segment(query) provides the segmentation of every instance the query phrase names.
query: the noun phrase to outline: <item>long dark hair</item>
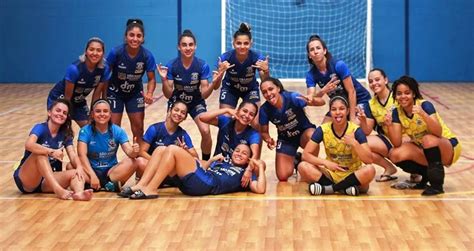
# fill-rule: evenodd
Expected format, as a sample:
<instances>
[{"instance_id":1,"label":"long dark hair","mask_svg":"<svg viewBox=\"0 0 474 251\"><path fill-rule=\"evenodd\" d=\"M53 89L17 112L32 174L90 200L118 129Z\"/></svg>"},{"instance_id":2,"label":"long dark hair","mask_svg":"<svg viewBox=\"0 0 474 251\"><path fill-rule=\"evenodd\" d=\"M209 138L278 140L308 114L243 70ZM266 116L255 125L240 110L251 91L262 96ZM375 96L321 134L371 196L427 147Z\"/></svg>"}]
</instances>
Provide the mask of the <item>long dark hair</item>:
<instances>
[{"instance_id":1,"label":"long dark hair","mask_svg":"<svg viewBox=\"0 0 474 251\"><path fill-rule=\"evenodd\" d=\"M267 82L267 81L271 82L280 89L279 93L281 93L285 91L285 90L283 86L283 85L279 79L271 77L267 77L269 78L265 78L261 83ZM260 86L261 88L261 85Z\"/></svg>"},{"instance_id":2,"label":"long dark hair","mask_svg":"<svg viewBox=\"0 0 474 251\"><path fill-rule=\"evenodd\" d=\"M396 92L397 88L400 84L404 84L408 86L412 91L414 94L414 100L421 99L423 99L423 97L419 89L419 83L413 78L409 76L405 75L401 77L394 82L392 88L393 92L392 95L395 100L396 96Z\"/></svg>"},{"instance_id":3,"label":"long dark hair","mask_svg":"<svg viewBox=\"0 0 474 251\"><path fill-rule=\"evenodd\" d=\"M71 111L71 104L69 100L63 99L58 99L54 101L49 110L50 111L52 111L56 105L60 104L60 103L65 105L68 107L68 111L66 119L66 121L60 126L59 131L64 133L66 138L70 138L72 139L74 135L74 133L72 129L72 120L70 115ZM47 119L48 122L49 118L49 116Z\"/></svg>"},{"instance_id":4,"label":"long dark hair","mask_svg":"<svg viewBox=\"0 0 474 251\"><path fill-rule=\"evenodd\" d=\"M325 56L327 60L327 66L329 66L329 62L332 58L332 54L329 51L326 45L326 42L322 39L321 39L319 35L318 35L315 34L310 36L306 45L307 53L307 57L309 64L313 66L314 67L316 67L313 62L311 58L309 56L309 44L313 41L320 41L320 42L324 49L326 49L326 53Z\"/></svg>"}]
</instances>

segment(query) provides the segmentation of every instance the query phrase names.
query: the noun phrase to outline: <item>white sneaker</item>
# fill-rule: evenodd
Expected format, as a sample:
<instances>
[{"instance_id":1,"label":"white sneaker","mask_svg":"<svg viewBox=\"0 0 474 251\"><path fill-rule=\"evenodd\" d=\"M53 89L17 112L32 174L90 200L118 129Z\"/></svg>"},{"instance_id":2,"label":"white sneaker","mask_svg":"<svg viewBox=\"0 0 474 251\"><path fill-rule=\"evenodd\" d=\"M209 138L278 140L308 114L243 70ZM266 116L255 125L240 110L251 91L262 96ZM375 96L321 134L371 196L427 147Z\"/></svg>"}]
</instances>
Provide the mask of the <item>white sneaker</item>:
<instances>
[{"instance_id":1,"label":"white sneaker","mask_svg":"<svg viewBox=\"0 0 474 251\"><path fill-rule=\"evenodd\" d=\"M311 195L320 195L324 193L324 187L318 183L310 183L309 186L309 191Z\"/></svg>"},{"instance_id":2,"label":"white sneaker","mask_svg":"<svg viewBox=\"0 0 474 251\"><path fill-rule=\"evenodd\" d=\"M347 195L354 196L358 196L360 192L359 193L359 188L356 186L351 186L347 188L344 191L345 194Z\"/></svg>"}]
</instances>

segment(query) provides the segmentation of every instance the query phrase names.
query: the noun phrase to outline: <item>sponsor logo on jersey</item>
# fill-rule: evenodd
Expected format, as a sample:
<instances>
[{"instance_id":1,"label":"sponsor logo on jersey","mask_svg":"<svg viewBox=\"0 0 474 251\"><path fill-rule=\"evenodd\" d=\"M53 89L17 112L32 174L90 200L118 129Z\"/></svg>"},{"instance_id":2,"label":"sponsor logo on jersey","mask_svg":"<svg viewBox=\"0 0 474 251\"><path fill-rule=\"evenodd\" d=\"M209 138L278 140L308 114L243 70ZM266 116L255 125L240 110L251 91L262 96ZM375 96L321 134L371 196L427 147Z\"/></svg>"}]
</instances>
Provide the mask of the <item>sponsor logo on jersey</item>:
<instances>
[{"instance_id":1,"label":"sponsor logo on jersey","mask_svg":"<svg viewBox=\"0 0 474 251\"><path fill-rule=\"evenodd\" d=\"M144 66L144 62L137 62L136 65L135 73L138 74L143 73L144 69L143 70Z\"/></svg>"}]
</instances>

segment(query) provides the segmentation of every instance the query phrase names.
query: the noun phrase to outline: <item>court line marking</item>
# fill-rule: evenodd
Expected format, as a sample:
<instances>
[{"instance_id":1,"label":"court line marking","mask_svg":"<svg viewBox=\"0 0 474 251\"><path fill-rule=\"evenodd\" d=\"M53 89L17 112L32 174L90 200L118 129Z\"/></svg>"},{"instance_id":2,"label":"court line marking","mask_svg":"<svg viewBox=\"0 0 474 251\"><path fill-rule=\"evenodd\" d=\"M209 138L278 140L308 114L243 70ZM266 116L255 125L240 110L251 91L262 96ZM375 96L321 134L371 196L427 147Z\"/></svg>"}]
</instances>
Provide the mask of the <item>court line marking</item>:
<instances>
[{"instance_id":1,"label":"court line marking","mask_svg":"<svg viewBox=\"0 0 474 251\"><path fill-rule=\"evenodd\" d=\"M427 92L425 91L420 90L421 94L425 96L426 96L431 99L435 102L449 110L450 110L449 106L441 102L439 97L437 96L433 96Z\"/></svg>"},{"instance_id":2,"label":"court line marking","mask_svg":"<svg viewBox=\"0 0 474 251\"><path fill-rule=\"evenodd\" d=\"M447 201L470 202L474 202L474 198L387 198L383 199L379 198L324 198L323 196L317 197L247 197L202 197L198 198L190 197L191 198L183 197L166 197L162 196L155 200L148 200L148 201L171 200L190 200L194 201L205 200L220 200L251 201L431 201ZM35 198L31 197L27 198L1 197L0 196L0 200L60 200L54 197L48 198L41 197ZM114 200L133 201L133 200L122 198L95 198L95 197L91 200Z\"/></svg>"},{"instance_id":3,"label":"court line marking","mask_svg":"<svg viewBox=\"0 0 474 251\"><path fill-rule=\"evenodd\" d=\"M2 113L0 113L0 116L3 116L16 111L22 109L26 107L24 104L23 106L19 106L6 111Z\"/></svg>"},{"instance_id":4,"label":"court line marking","mask_svg":"<svg viewBox=\"0 0 474 251\"><path fill-rule=\"evenodd\" d=\"M436 196L434 197L423 197L419 194L407 195L366 195L354 197L339 195L303 196L269 196L251 195L253 196L225 195L205 196L197 197L185 196L173 197L174 195L159 194L161 195L157 200L163 199L170 200L220 200L265 201L459 201L474 202L474 198L469 197L467 198L448 198ZM59 200L55 197L0 197L0 200ZM130 201L125 198L117 197L95 197L91 200L117 200ZM456 192L446 193L440 196L453 195L474 195L474 191L468 191L466 192ZM155 199L150 201L156 201Z\"/></svg>"}]
</instances>

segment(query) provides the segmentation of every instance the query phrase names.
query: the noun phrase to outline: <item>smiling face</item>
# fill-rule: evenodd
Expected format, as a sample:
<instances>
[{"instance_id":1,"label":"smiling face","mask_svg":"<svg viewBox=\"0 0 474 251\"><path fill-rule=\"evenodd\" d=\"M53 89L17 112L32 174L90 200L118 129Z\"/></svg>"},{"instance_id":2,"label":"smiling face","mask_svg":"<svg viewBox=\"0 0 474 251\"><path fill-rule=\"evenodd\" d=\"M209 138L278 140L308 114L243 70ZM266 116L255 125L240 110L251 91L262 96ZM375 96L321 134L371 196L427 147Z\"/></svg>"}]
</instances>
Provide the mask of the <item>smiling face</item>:
<instances>
[{"instance_id":1,"label":"smiling face","mask_svg":"<svg viewBox=\"0 0 474 251\"><path fill-rule=\"evenodd\" d=\"M410 89L408 85L402 83L398 85L397 86L395 92L395 98L399 105L404 108L412 106L414 103L414 92Z\"/></svg>"},{"instance_id":2,"label":"smiling face","mask_svg":"<svg viewBox=\"0 0 474 251\"><path fill-rule=\"evenodd\" d=\"M195 52L196 46L195 42L193 38L188 36L183 36L180 41L179 45L178 46L178 50L182 53L180 54L186 58L189 58L193 57Z\"/></svg>"},{"instance_id":3,"label":"smiling face","mask_svg":"<svg viewBox=\"0 0 474 251\"><path fill-rule=\"evenodd\" d=\"M102 61L104 53L104 48L102 44L98 42L95 41L91 42L86 49L85 53L86 59L86 60L90 62L91 64L96 65Z\"/></svg>"},{"instance_id":4,"label":"smiling face","mask_svg":"<svg viewBox=\"0 0 474 251\"><path fill-rule=\"evenodd\" d=\"M238 35L233 41L233 45L235 49L238 56L247 56L249 52L249 50L252 44L251 39L246 35Z\"/></svg>"},{"instance_id":5,"label":"smiling face","mask_svg":"<svg viewBox=\"0 0 474 251\"><path fill-rule=\"evenodd\" d=\"M242 107L237 110L237 115L236 120L240 123L244 125L248 125L252 122L255 117L257 113L257 109L255 106L255 105L249 103L245 103Z\"/></svg>"},{"instance_id":6,"label":"smiling face","mask_svg":"<svg viewBox=\"0 0 474 251\"><path fill-rule=\"evenodd\" d=\"M271 105L276 106L276 105L281 98L280 92L280 88L270 81L264 81L260 86L262 94L267 102L269 102Z\"/></svg>"},{"instance_id":7,"label":"smiling face","mask_svg":"<svg viewBox=\"0 0 474 251\"><path fill-rule=\"evenodd\" d=\"M322 45L321 41L317 40L312 40L314 41L309 42L308 47L308 52L307 50L308 56L313 62L322 62L324 59L325 61L325 56L327 52L327 49Z\"/></svg>"},{"instance_id":8,"label":"smiling face","mask_svg":"<svg viewBox=\"0 0 474 251\"><path fill-rule=\"evenodd\" d=\"M368 81L370 89L376 94L380 93L386 89L388 84L388 79L385 77L383 75L380 71L376 70L372 71L371 71L368 76Z\"/></svg>"},{"instance_id":9,"label":"smiling face","mask_svg":"<svg viewBox=\"0 0 474 251\"><path fill-rule=\"evenodd\" d=\"M347 121L347 116L349 113L349 111L347 105L342 100L338 99L338 100L333 101L330 108L330 111L333 123L336 124L345 124Z\"/></svg>"},{"instance_id":10,"label":"smiling face","mask_svg":"<svg viewBox=\"0 0 474 251\"><path fill-rule=\"evenodd\" d=\"M50 120L54 123L58 125L60 125L64 124L68 116L69 109L67 105L59 102L60 103L56 103L48 112L48 116Z\"/></svg>"},{"instance_id":11,"label":"smiling face","mask_svg":"<svg viewBox=\"0 0 474 251\"><path fill-rule=\"evenodd\" d=\"M108 124L109 120L110 122L111 115L111 111L109 103L105 102L100 102L93 107L92 115L92 119L94 120L97 125L101 125Z\"/></svg>"},{"instance_id":12,"label":"smiling face","mask_svg":"<svg viewBox=\"0 0 474 251\"><path fill-rule=\"evenodd\" d=\"M187 113L187 107L184 103L178 102L174 104L168 113L168 116L171 121L176 124L179 124L186 119Z\"/></svg>"},{"instance_id":13,"label":"smiling face","mask_svg":"<svg viewBox=\"0 0 474 251\"><path fill-rule=\"evenodd\" d=\"M134 27L132 28L126 32L126 35L125 39L128 46L133 49L137 49L143 44L144 40L144 35L142 30L138 27Z\"/></svg>"},{"instance_id":14,"label":"smiling face","mask_svg":"<svg viewBox=\"0 0 474 251\"><path fill-rule=\"evenodd\" d=\"M249 146L244 144L239 144L234 150L232 154L232 163L235 165L240 166L244 166L248 164L251 156L251 150Z\"/></svg>"}]
</instances>

